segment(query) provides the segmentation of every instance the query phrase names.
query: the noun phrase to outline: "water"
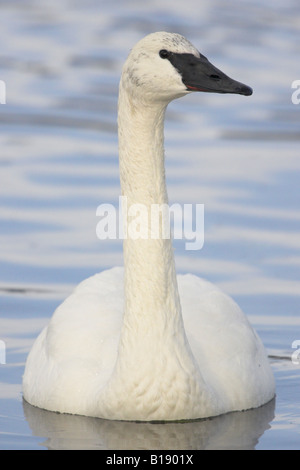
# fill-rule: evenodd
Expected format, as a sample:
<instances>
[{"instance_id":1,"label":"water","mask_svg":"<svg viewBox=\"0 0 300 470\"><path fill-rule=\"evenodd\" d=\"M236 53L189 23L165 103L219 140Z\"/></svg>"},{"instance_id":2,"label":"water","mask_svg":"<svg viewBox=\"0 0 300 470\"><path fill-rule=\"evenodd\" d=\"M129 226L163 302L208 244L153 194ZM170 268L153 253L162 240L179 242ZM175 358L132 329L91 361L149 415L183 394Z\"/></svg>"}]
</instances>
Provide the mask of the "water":
<instances>
[{"instance_id":1,"label":"water","mask_svg":"<svg viewBox=\"0 0 300 470\"><path fill-rule=\"evenodd\" d=\"M300 276L300 211L299 207L300 145L300 106L292 103L292 81L299 79L299 50L300 7L297 0L257 1L186 0L104 1L91 0L84 2L63 0L37 1L10 0L0 2L1 28L0 79L6 83L6 104L0 105L0 200L1 204L0 221L0 449L118 448L157 449L241 448L246 449L300 449L300 321L299 316ZM257 410L232 414L196 423L160 425L110 422L82 417L59 415L36 409L22 402L21 383L26 357L33 341L56 307L78 282L98 271L122 263L122 243L118 240L100 242L96 237L96 207L105 202L118 204L119 191L116 126L117 95L120 70L130 48L144 35L157 30L177 31L189 38L211 61L230 75L254 88L252 97L195 94L170 104L166 124L167 175L170 203L205 203L205 245L201 251L186 251L184 241L175 241L178 272L193 272L216 283L237 300L262 338L268 352L276 378L277 396L275 401Z\"/></svg>"}]
</instances>

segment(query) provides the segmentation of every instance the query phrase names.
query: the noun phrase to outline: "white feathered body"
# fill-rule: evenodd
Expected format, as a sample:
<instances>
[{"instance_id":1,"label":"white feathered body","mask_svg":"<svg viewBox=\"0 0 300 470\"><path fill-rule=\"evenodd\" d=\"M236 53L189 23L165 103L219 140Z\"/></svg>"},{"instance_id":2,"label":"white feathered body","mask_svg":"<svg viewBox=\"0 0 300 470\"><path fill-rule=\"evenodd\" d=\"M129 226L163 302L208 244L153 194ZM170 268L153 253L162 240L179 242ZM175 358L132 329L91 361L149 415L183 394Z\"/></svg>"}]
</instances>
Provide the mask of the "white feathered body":
<instances>
[{"instance_id":1,"label":"white feathered body","mask_svg":"<svg viewBox=\"0 0 300 470\"><path fill-rule=\"evenodd\" d=\"M171 420L194 419L217 415L225 412L256 407L271 400L274 395L274 388L270 387L273 377L263 345L236 303L214 285L193 275L178 275L178 283L181 300L185 330L196 364L195 371L185 370L174 353L179 347L175 336L170 343L162 337L158 344L141 344L136 359L129 369L121 371L115 392L109 380L113 377L117 356L123 316L124 297L123 292L123 268L112 268L83 281L55 312L48 326L42 331L29 355L24 383L24 395L30 397L30 403L41 408L61 412L113 419L130 420ZM132 331L132 335L135 339L138 332Z\"/></svg>"}]
</instances>

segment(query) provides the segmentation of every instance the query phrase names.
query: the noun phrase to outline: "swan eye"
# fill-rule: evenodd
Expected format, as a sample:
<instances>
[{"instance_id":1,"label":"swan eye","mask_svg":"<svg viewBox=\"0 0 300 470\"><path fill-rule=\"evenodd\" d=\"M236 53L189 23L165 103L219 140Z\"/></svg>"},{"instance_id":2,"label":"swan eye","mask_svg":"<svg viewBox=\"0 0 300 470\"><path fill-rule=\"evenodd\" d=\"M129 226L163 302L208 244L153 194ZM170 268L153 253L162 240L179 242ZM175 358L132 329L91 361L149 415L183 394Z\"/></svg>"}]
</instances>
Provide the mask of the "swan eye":
<instances>
[{"instance_id":1,"label":"swan eye","mask_svg":"<svg viewBox=\"0 0 300 470\"><path fill-rule=\"evenodd\" d=\"M170 54L169 51L168 51L164 49L160 50L159 54L162 59L166 59L169 58Z\"/></svg>"}]
</instances>

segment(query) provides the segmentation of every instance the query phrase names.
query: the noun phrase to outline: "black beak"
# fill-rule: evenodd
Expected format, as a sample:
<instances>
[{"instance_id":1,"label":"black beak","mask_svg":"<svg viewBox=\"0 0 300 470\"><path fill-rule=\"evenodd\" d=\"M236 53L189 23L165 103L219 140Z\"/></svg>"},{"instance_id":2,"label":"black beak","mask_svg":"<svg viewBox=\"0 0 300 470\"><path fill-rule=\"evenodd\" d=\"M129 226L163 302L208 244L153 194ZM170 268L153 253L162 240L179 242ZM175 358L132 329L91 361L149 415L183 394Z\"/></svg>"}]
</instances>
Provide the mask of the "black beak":
<instances>
[{"instance_id":1,"label":"black beak","mask_svg":"<svg viewBox=\"0 0 300 470\"><path fill-rule=\"evenodd\" d=\"M166 57L182 76L182 80L187 89L193 91L198 91L216 93L226 93L239 94L247 96L252 95L253 91L251 88L244 84L232 79L225 74L208 61L206 57L201 54L199 58L191 54L184 53L182 54L169 52L168 58Z\"/></svg>"}]
</instances>

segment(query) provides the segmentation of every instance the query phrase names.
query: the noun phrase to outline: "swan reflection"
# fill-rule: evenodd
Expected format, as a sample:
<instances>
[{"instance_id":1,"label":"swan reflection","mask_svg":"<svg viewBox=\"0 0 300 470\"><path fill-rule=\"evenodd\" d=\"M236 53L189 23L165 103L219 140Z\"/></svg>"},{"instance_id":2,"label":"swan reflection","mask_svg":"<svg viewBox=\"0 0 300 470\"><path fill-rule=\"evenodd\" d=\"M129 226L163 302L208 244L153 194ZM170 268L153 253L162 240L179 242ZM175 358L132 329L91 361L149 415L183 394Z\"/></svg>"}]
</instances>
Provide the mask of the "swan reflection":
<instances>
[{"instance_id":1,"label":"swan reflection","mask_svg":"<svg viewBox=\"0 0 300 470\"><path fill-rule=\"evenodd\" d=\"M74 450L78 449L87 450L196 450L223 449L234 449L249 450L254 449L263 433L270 427L270 423L274 417L275 399L259 408L242 412L235 412L213 418L198 421L177 423L142 423L102 420L104 419L55 413L43 410L32 406L23 400L24 413L34 436L45 438L41 445L50 450Z\"/></svg>"}]
</instances>

